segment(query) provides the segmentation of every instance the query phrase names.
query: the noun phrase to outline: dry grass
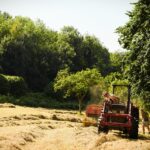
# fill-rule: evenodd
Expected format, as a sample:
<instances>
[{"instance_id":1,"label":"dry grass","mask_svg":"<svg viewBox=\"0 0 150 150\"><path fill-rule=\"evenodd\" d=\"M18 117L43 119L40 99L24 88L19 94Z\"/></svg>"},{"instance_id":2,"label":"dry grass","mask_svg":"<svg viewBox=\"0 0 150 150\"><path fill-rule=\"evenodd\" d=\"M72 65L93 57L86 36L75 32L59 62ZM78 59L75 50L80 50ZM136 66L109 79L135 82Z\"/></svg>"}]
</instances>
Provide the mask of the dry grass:
<instances>
[{"instance_id":1,"label":"dry grass","mask_svg":"<svg viewBox=\"0 0 150 150\"><path fill-rule=\"evenodd\" d=\"M83 123L83 127L96 126L97 126L97 121L95 119L91 118L89 118L85 117L82 122Z\"/></svg>"},{"instance_id":2,"label":"dry grass","mask_svg":"<svg viewBox=\"0 0 150 150\"><path fill-rule=\"evenodd\" d=\"M127 137L123 136L120 134L116 134L113 132L112 132L108 134L100 134L99 138L97 140L91 150L93 149L96 150L114 150L118 149L125 150L150 150L150 140L149 136L144 136L143 138L139 137L139 139L135 140L128 139Z\"/></svg>"},{"instance_id":3,"label":"dry grass","mask_svg":"<svg viewBox=\"0 0 150 150\"><path fill-rule=\"evenodd\" d=\"M104 143L112 141L115 141L119 139L120 138L112 134L107 135L109 134L101 134L101 136L99 136L98 140L97 140L95 145L96 147L100 146Z\"/></svg>"},{"instance_id":4,"label":"dry grass","mask_svg":"<svg viewBox=\"0 0 150 150\"><path fill-rule=\"evenodd\" d=\"M0 108L15 108L15 105L8 103L3 103L5 104L0 104Z\"/></svg>"},{"instance_id":5,"label":"dry grass","mask_svg":"<svg viewBox=\"0 0 150 150\"><path fill-rule=\"evenodd\" d=\"M150 136L144 136L141 134L139 140L130 140L126 138L112 132L108 134L103 134L97 135L96 120L88 118L84 118L84 115L80 115L75 111L58 110L52 109L33 108L14 106L16 107L9 107L7 103L3 107L1 103L0 110L0 150L43 150L103 150L117 150L115 149L124 150L150 150Z\"/></svg>"}]
</instances>

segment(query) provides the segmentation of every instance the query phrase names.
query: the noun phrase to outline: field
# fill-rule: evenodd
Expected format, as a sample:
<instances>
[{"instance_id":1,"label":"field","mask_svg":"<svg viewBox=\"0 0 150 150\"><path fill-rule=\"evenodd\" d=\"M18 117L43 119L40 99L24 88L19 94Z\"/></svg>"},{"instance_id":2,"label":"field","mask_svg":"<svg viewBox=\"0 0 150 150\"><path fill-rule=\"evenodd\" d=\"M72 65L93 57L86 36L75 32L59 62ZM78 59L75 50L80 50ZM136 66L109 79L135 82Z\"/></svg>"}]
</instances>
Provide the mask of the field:
<instances>
[{"instance_id":1,"label":"field","mask_svg":"<svg viewBox=\"0 0 150 150\"><path fill-rule=\"evenodd\" d=\"M139 140L130 140L126 137L122 135L118 132L114 131L109 132L109 134L103 134L97 135L97 128L93 126L87 127L83 127L82 121L85 115L79 115L76 111L58 110L53 109L33 108L16 106L11 104L0 104L0 149L5 150L117 150L146 150L150 150L150 136L146 135L144 136L140 133ZM140 130L141 133L141 127Z\"/></svg>"}]
</instances>

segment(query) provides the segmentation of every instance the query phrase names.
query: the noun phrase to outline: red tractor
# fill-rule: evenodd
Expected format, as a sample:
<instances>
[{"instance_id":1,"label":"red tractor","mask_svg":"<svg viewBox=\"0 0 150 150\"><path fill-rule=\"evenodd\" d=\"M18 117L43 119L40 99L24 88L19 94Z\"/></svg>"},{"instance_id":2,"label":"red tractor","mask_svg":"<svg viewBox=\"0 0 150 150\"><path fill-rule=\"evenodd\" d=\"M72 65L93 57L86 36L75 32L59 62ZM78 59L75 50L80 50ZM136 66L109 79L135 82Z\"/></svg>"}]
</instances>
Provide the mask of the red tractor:
<instances>
[{"instance_id":1,"label":"red tractor","mask_svg":"<svg viewBox=\"0 0 150 150\"><path fill-rule=\"evenodd\" d=\"M129 137L134 139L138 138L138 133L139 115L139 109L136 107L132 105L130 97L131 95L131 86L129 85L113 85L113 95L115 92L115 88L118 86L124 86L128 88L128 98L127 105L121 104L120 103L116 104L110 104L104 103L103 109L101 111L100 115L98 119L98 133L103 132L108 133L109 129L122 130L123 132L124 133L129 135Z\"/></svg>"},{"instance_id":2,"label":"red tractor","mask_svg":"<svg viewBox=\"0 0 150 150\"><path fill-rule=\"evenodd\" d=\"M121 86L127 87L128 91L128 97L127 104L115 103L109 104L105 102L104 103L103 107L99 107L100 108L101 108L98 112L98 107L93 108L93 109L88 108L86 111L87 116L90 116L91 113L91 111L93 116L95 111L95 116L99 115L98 120L98 133L102 132L107 133L111 129L115 130L119 130L123 131L124 134L128 134L130 138L137 139L138 137L138 133L139 115L139 109L132 104L130 99L131 93L131 86L129 85L113 85L113 95L115 92L115 88L118 86L123 87Z\"/></svg>"}]
</instances>

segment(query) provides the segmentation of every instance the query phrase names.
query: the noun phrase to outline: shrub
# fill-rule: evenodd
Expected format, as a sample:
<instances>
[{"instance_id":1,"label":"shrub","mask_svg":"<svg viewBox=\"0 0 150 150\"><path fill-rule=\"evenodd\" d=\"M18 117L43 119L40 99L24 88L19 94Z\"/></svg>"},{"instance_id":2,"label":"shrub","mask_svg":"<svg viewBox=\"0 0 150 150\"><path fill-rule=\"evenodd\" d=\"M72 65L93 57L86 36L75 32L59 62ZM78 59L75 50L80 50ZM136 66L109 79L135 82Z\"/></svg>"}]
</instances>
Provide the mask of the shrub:
<instances>
[{"instance_id":1,"label":"shrub","mask_svg":"<svg viewBox=\"0 0 150 150\"><path fill-rule=\"evenodd\" d=\"M78 102L76 101L72 102L74 101L62 101L54 99L49 96L48 96L43 93L27 93L27 94L17 99L16 98L15 104L24 106L39 107L49 108L62 109L71 109L75 110L78 109Z\"/></svg>"},{"instance_id":2,"label":"shrub","mask_svg":"<svg viewBox=\"0 0 150 150\"><path fill-rule=\"evenodd\" d=\"M5 76L8 81L10 87L9 92L11 95L17 96L21 96L25 94L27 90L27 85L25 81L22 77L14 76Z\"/></svg>"},{"instance_id":3,"label":"shrub","mask_svg":"<svg viewBox=\"0 0 150 150\"><path fill-rule=\"evenodd\" d=\"M9 90L9 84L7 80L4 75L0 74L0 94L4 95L7 94L8 94Z\"/></svg>"},{"instance_id":4,"label":"shrub","mask_svg":"<svg viewBox=\"0 0 150 150\"><path fill-rule=\"evenodd\" d=\"M15 104L15 100L17 100L12 96L0 95L0 103L11 103Z\"/></svg>"},{"instance_id":5,"label":"shrub","mask_svg":"<svg viewBox=\"0 0 150 150\"><path fill-rule=\"evenodd\" d=\"M76 110L78 109L78 102L75 100L71 101L73 100L69 100L63 101L54 99L49 96L48 96L43 93L26 93L25 95L17 98L10 95L6 96L7 95L0 95L0 103L11 103L17 105L33 107L41 107L48 108L59 109ZM83 108L85 109L86 105L87 104L83 104Z\"/></svg>"}]
</instances>

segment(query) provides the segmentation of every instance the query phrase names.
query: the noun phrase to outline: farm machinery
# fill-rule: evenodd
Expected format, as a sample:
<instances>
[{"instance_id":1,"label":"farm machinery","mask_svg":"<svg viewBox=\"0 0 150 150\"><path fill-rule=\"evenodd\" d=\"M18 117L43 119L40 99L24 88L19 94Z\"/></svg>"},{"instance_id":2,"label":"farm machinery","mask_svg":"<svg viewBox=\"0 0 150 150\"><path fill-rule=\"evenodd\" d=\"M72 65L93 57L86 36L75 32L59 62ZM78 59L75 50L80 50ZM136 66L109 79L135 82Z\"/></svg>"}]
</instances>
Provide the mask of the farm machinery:
<instances>
[{"instance_id":1,"label":"farm machinery","mask_svg":"<svg viewBox=\"0 0 150 150\"><path fill-rule=\"evenodd\" d=\"M98 119L97 127L98 129L98 133L105 132L103 133L108 133L111 129L115 130L119 130L123 131L124 134L128 134L130 138L135 139L139 138L138 137L138 133L139 115L139 109L132 104L131 101L130 96L131 98L131 86L129 85L113 85L113 95L115 92L116 87L126 87L128 92L128 97L127 104L117 103L111 103L111 104L104 101L104 104L102 105L98 105L94 104L87 106L86 111L86 115L90 117L90 116L99 118Z\"/></svg>"}]
</instances>

